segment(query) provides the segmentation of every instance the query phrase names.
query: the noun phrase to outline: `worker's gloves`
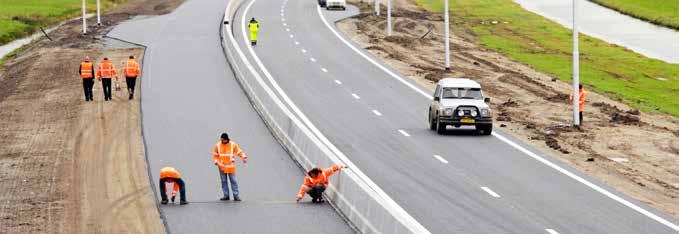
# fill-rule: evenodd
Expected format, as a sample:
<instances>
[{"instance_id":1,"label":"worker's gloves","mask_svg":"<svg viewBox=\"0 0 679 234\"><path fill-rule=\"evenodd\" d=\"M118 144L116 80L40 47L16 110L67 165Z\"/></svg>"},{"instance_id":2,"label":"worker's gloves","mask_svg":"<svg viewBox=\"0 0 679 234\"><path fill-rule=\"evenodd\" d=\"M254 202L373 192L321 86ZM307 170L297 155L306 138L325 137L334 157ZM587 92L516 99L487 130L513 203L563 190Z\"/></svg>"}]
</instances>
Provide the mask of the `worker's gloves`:
<instances>
[{"instance_id":1,"label":"worker's gloves","mask_svg":"<svg viewBox=\"0 0 679 234\"><path fill-rule=\"evenodd\" d=\"M301 196L297 196L296 201L298 202L304 197Z\"/></svg>"}]
</instances>

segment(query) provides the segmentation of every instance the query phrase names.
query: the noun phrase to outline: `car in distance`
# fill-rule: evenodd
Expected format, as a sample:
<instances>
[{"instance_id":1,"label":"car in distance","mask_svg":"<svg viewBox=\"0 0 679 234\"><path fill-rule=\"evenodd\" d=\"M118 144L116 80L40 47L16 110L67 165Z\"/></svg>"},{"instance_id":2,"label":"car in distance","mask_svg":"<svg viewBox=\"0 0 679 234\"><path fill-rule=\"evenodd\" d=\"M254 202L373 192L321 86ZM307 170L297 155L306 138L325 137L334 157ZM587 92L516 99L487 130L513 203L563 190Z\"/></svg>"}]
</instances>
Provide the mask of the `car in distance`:
<instances>
[{"instance_id":1,"label":"car in distance","mask_svg":"<svg viewBox=\"0 0 679 234\"><path fill-rule=\"evenodd\" d=\"M474 126L479 133L486 135L490 135L492 131L492 112L488 104L489 98L484 97L480 84L473 80L461 78L445 78L438 81L429 110L428 118L430 129L437 131L437 133L442 134L446 132L446 126L453 126L457 128L463 126Z\"/></svg>"},{"instance_id":2,"label":"car in distance","mask_svg":"<svg viewBox=\"0 0 679 234\"><path fill-rule=\"evenodd\" d=\"M325 0L318 0L318 3L320 7L325 8L327 4L327 1Z\"/></svg>"},{"instance_id":3,"label":"car in distance","mask_svg":"<svg viewBox=\"0 0 679 234\"><path fill-rule=\"evenodd\" d=\"M346 10L346 0L326 0L326 6L325 6L327 10L336 9Z\"/></svg>"}]
</instances>

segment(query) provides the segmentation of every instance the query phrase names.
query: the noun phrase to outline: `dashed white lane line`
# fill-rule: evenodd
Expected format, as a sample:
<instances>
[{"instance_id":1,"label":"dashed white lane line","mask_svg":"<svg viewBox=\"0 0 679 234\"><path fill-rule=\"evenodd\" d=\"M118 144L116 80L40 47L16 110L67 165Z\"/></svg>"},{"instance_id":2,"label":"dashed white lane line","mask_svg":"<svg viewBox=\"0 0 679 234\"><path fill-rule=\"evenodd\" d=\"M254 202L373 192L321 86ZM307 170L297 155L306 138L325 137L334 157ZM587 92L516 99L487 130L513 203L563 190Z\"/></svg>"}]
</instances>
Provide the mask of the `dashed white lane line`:
<instances>
[{"instance_id":1,"label":"dashed white lane line","mask_svg":"<svg viewBox=\"0 0 679 234\"><path fill-rule=\"evenodd\" d=\"M302 54L303 53L306 53L308 51L304 49L301 49Z\"/></svg>"},{"instance_id":2,"label":"dashed white lane line","mask_svg":"<svg viewBox=\"0 0 679 234\"><path fill-rule=\"evenodd\" d=\"M282 21L285 21L285 18L281 18Z\"/></svg>"},{"instance_id":3,"label":"dashed white lane line","mask_svg":"<svg viewBox=\"0 0 679 234\"><path fill-rule=\"evenodd\" d=\"M492 196L496 198L499 198L500 196L500 195L490 189L491 188L485 187L481 187L482 191L483 190Z\"/></svg>"},{"instance_id":4,"label":"dashed white lane line","mask_svg":"<svg viewBox=\"0 0 679 234\"><path fill-rule=\"evenodd\" d=\"M352 93L351 95L356 99L360 99L360 96L356 95L358 94Z\"/></svg>"},{"instance_id":5,"label":"dashed white lane line","mask_svg":"<svg viewBox=\"0 0 679 234\"><path fill-rule=\"evenodd\" d=\"M558 232L552 229L545 229L548 233L553 234L560 234Z\"/></svg>"},{"instance_id":6,"label":"dashed white lane line","mask_svg":"<svg viewBox=\"0 0 679 234\"><path fill-rule=\"evenodd\" d=\"M284 17L284 15L283 10L280 15L282 16L280 17Z\"/></svg>"},{"instance_id":7,"label":"dashed white lane line","mask_svg":"<svg viewBox=\"0 0 679 234\"><path fill-rule=\"evenodd\" d=\"M293 42L296 44L294 45L298 45L301 44L297 41Z\"/></svg>"},{"instance_id":8,"label":"dashed white lane line","mask_svg":"<svg viewBox=\"0 0 679 234\"><path fill-rule=\"evenodd\" d=\"M321 68L322 71L326 73L329 71L325 68Z\"/></svg>"},{"instance_id":9,"label":"dashed white lane line","mask_svg":"<svg viewBox=\"0 0 679 234\"><path fill-rule=\"evenodd\" d=\"M283 23L283 26L287 26L287 23Z\"/></svg>"},{"instance_id":10,"label":"dashed white lane line","mask_svg":"<svg viewBox=\"0 0 679 234\"><path fill-rule=\"evenodd\" d=\"M290 38L294 38L294 35L290 34L289 36Z\"/></svg>"},{"instance_id":11,"label":"dashed white lane line","mask_svg":"<svg viewBox=\"0 0 679 234\"><path fill-rule=\"evenodd\" d=\"M288 28L284 29L288 32L291 30Z\"/></svg>"},{"instance_id":12,"label":"dashed white lane line","mask_svg":"<svg viewBox=\"0 0 679 234\"><path fill-rule=\"evenodd\" d=\"M337 83L339 85L343 84L342 83L342 82L338 80L334 80L336 84Z\"/></svg>"},{"instance_id":13,"label":"dashed white lane line","mask_svg":"<svg viewBox=\"0 0 679 234\"><path fill-rule=\"evenodd\" d=\"M410 137L410 134L409 134L405 131L401 129L400 129L397 131L403 135L403 136Z\"/></svg>"},{"instance_id":14,"label":"dashed white lane line","mask_svg":"<svg viewBox=\"0 0 679 234\"><path fill-rule=\"evenodd\" d=\"M316 62L316 59L312 57L311 56L310 61L315 62Z\"/></svg>"},{"instance_id":15,"label":"dashed white lane line","mask_svg":"<svg viewBox=\"0 0 679 234\"><path fill-rule=\"evenodd\" d=\"M380 112L376 110L372 110L373 113L378 116L382 116L382 112L381 114Z\"/></svg>"},{"instance_id":16,"label":"dashed white lane line","mask_svg":"<svg viewBox=\"0 0 679 234\"><path fill-rule=\"evenodd\" d=\"M442 157L438 155L434 155L435 158L441 162L445 164L446 164L450 163L445 159Z\"/></svg>"}]
</instances>

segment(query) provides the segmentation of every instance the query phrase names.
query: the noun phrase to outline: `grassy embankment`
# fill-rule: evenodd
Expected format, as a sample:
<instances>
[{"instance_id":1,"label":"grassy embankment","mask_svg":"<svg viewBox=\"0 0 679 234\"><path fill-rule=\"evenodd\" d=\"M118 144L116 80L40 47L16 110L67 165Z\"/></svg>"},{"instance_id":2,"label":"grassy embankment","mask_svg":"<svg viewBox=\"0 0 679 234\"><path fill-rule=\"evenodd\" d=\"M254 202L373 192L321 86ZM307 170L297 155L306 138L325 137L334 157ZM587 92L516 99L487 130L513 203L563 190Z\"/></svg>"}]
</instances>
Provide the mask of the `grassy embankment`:
<instances>
[{"instance_id":1,"label":"grassy embankment","mask_svg":"<svg viewBox=\"0 0 679 234\"><path fill-rule=\"evenodd\" d=\"M589 0L591 1L639 19L644 20L659 25L679 30L679 0L662 0L658 1L640 0Z\"/></svg>"},{"instance_id":2,"label":"grassy embankment","mask_svg":"<svg viewBox=\"0 0 679 234\"><path fill-rule=\"evenodd\" d=\"M572 34L570 30L558 24L522 8L510 0L451 0L451 13L454 24L454 29L472 32L483 45L506 55L512 59L522 62L537 70L554 76L564 81L570 81L572 76L571 60L572 42ZM580 38L581 64L581 82L614 98L619 99L635 107L645 111L657 111L679 116L679 64L670 64L659 60L647 58L631 51L582 34ZM421 6L436 12L443 11L443 0L417 0Z\"/></svg>"},{"instance_id":3,"label":"grassy embankment","mask_svg":"<svg viewBox=\"0 0 679 234\"><path fill-rule=\"evenodd\" d=\"M38 31L40 26L46 27L81 14L81 0L0 0L0 46L14 40L28 36ZM101 0L102 8L105 9L117 3L123 2L125 0ZM96 0L87 0L88 13L96 13Z\"/></svg>"}]
</instances>

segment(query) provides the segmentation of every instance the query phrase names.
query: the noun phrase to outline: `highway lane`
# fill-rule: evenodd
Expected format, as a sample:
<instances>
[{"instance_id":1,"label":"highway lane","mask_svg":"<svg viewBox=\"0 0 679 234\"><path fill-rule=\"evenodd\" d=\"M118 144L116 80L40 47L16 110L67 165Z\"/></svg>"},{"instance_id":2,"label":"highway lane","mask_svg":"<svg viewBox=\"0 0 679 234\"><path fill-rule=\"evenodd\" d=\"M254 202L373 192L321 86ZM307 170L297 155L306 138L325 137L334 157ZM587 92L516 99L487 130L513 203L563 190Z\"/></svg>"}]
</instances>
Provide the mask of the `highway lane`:
<instances>
[{"instance_id":1,"label":"highway lane","mask_svg":"<svg viewBox=\"0 0 679 234\"><path fill-rule=\"evenodd\" d=\"M220 44L219 30L226 1L216 0L193 0L185 3L169 15L132 20L118 26L108 35L148 46L144 63L142 83L142 97L143 125L151 174L153 178L153 189L157 191L158 171L165 166L172 166L178 169L186 181L189 205L161 206L170 232L177 233L314 233L320 230L330 230L334 233L349 233L353 231L330 206L293 202L304 174L273 137L248 101L229 68ZM238 173L242 202L219 202L221 195L218 170L212 163L212 148L222 131L228 131L233 139L240 144L250 160L247 166L242 165L239 160Z\"/></svg>"},{"instance_id":2,"label":"highway lane","mask_svg":"<svg viewBox=\"0 0 679 234\"><path fill-rule=\"evenodd\" d=\"M250 8L243 6L236 23L242 18L243 10L249 10L245 18L257 17L262 25L259 44L253 50L264 66L287 94L313 123L343 152L372 179L422 224L435 233L464 232L542 233L552 230L562 233L668 233L672 229L554 170L495 137L476 136L467 132L452 133L446 136L439 136L427 130L426 115L429 100L387 74L352 51L328 30L317 14L314 1L257 0ZM542 154L547 161L565 168L572 173L610 191L613 190ZM612 193L666 219L667 217L623 195ZM331 22L349 15L343 12L324 12ZM235 35L243 47L247 51L242 32ZM539 151L518 143L534 152ZM249 54L248 59L257 60Z\"/></svg>"}]
</instances>

